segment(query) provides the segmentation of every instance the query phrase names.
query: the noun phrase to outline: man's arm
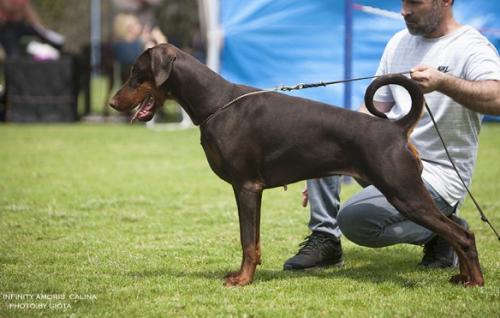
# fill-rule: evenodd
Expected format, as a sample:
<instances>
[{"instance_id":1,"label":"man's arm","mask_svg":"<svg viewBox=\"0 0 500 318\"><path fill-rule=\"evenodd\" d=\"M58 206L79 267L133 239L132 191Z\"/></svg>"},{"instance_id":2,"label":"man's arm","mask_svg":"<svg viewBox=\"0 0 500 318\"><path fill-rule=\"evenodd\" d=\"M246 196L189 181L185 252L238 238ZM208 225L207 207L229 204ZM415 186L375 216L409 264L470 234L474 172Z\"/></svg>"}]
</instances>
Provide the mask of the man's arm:
<instances>
[{"instance_id":1,"label":"man's arm","mask_svg":"<svg viewBox=\"0 0 500 318\"><path fill-rule=\"evenodd\" d=\"M23 9L25 18L28 23L36 27L43 28L44 28L40 19L37 13L32 6L30 2L27 2Z\"/></svg>"},{"instance_id":2,"label":"man's arm","mask_svg":"<svg viewBox=\"0 0 500 318\"><path fill-rule=\"evenodd\" d=\"M474 111L485 114L494 115L500 115L500 81L496 80L472 81L464 80L451 75L440 72L433 68L425 65L420 65L411 70L411 78L419 84L424 93L428 93L434 91L438 91L448 96L462 105Z\"/></svg>"}]
</instances>

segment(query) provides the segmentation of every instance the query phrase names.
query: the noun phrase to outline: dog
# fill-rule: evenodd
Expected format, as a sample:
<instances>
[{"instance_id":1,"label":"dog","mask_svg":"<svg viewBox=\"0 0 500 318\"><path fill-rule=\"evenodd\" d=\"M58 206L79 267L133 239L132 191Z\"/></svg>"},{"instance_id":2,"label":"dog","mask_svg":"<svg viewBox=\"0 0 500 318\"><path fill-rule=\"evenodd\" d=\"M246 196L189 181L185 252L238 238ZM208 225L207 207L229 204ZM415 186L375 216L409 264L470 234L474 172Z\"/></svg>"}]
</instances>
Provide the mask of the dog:
<instances>
[{"instance_id":1,"label":"dog","mask_svg":"<svg viewBox=\"0 0 500 318\"><path fill-rule=\"evenodd\" d=\"M247 285L252 282L256 268L261 262L260 233L260 211L263 190L287 185L298 181L338 174L355 176L376 186L397 209L401 214L441 236L451 244L459 257L460 273L451 277L450 282L467 286L482 286L484 282L477 253L474 234L453 222L436 208L421 178L422 166L416 150L408 141L409 134L421 116L424 100L422 92L416 83L402 75L383 76L373 81L367 89L365 99L367 109L378 117L360 113L306 99L230 83L186 53L169 44L162 44L145 51L134 64L129 78L110 101L110 106L119 111L128 111L137 108L133 119L149 121L167 97L172 96L190 116L194 124L200 126L202 146L211 169L233 187L238 209L240 233L243 254L240 270L228 274L224 280L227 287ZM402 85L409 93L412 101L411 110L403 118L393 121L382 118L384 114L377 111L373 104L373 95L378 88L390 84Z\"/></svg>"}]
</instances>

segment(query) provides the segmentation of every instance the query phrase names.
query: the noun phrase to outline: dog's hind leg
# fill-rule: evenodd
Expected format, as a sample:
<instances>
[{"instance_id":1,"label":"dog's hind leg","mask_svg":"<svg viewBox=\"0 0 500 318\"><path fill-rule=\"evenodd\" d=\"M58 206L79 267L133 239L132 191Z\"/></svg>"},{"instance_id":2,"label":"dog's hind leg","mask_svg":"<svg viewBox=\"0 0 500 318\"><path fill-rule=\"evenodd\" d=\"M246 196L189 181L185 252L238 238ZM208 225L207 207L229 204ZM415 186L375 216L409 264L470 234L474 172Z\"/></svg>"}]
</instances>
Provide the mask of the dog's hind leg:
<instances>
[{"instance_id":1,"label":"dog's hind leg","mask_svg":"<svg viewBox=\"0 0 500 318\"><path fill-rule=\"evenodd\" d=\"M261 263L260 236L260 219L261 201L263 188L261 184L250 182L239 187L233 186L237 203L239 217L240 231L240 237L243 253L241 266L238 272L229 273L226 277L225 286L229 287L238 286L243 286L251 283L257 266Z\"/></svg>"},{"instance_id":2,"label":"dog's hind leg","mask_svg":"<svg viewBox=\"0 0 500 318\"><path fill-rule=\"evenodd\" d=\"M391 186L387 184L381 184L377 185L394 207L409 219L429 229L446 240L453 247L459 258L460 264L460 274L453 276L450 281L454 283L462 283L466 286L482 286L484 282L480 266L473 233L465 229L451 220L440 212L434 204L420 177L417 174L411 184L406 176L399 180L398 185L404 184L407 186Z\"/></svg>"}]
</instances>

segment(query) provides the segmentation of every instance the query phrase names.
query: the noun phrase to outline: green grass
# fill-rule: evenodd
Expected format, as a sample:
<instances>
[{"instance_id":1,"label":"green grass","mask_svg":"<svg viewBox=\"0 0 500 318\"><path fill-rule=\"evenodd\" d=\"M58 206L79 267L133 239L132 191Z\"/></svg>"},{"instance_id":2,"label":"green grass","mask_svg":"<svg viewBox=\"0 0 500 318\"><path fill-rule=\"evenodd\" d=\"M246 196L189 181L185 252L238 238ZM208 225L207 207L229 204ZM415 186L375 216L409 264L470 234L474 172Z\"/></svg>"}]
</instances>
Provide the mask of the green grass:
<instances>
[{"instance_id":1,"label":"green grass","mask_svg":"<svg viewBox=\"0 0 500 318\"><path fill-rule=\"evenodd\" d=\"M283 261L297 251L298 244L307 233L308 210L300 208L301 184L291 185L286 193L282 188L264 192L262 219L263 264L259 267L253 284L244 288L227 289L222 286L222 278L226 272L237 269L241 260L237 214L231 188L210 171L199 143L199 130L169 131L152 131L140 126L75 124L71 125L0 125L0 317L211 317L215 316L288 317L500 317L500 269L499 244L486 225L480 221L468 199L462 211L476 234L486 284L484 288L465 289L446 282L455 270L423 270L415 267L421 256L421 247L403 245L380 249L363 248L344 240L346 264L345 268L292 273L281 271ZM479 159L472 188L493 223L500 228L499 197L500 163L500 126L485 125L482 132ZM8 300L9 294L39 296L56 295L53 300ZM20 303L46 304L46 309L25 309L8 307ZM359 189L353 185L343 188L344 199ZM89 299L69 299L76 295L90 295ZM72 306L65 310L54 306Z\"/></svg>"}]
</instances>

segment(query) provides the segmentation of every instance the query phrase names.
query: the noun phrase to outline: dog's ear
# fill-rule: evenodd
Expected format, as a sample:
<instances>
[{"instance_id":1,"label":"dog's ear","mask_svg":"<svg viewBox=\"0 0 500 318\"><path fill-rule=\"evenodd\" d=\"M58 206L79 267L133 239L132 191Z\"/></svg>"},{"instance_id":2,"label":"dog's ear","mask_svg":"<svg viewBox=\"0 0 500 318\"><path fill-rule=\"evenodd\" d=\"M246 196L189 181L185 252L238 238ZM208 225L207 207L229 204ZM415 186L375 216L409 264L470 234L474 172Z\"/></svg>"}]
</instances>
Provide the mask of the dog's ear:
<instances>
[{"instance_id":1,"label":"dog's ear","mask_svg":"<svg viewBox=\"0 0 500 318\"><path fill-rule=\"evenodd\" d=\"M156 87L160 87L168 78L172 70L173 64L176 58L176 54L174 50L167 45L159 45L154 47L149 50L150 57L151 69L155 82Z\"/></svg>"}]
</instances>

